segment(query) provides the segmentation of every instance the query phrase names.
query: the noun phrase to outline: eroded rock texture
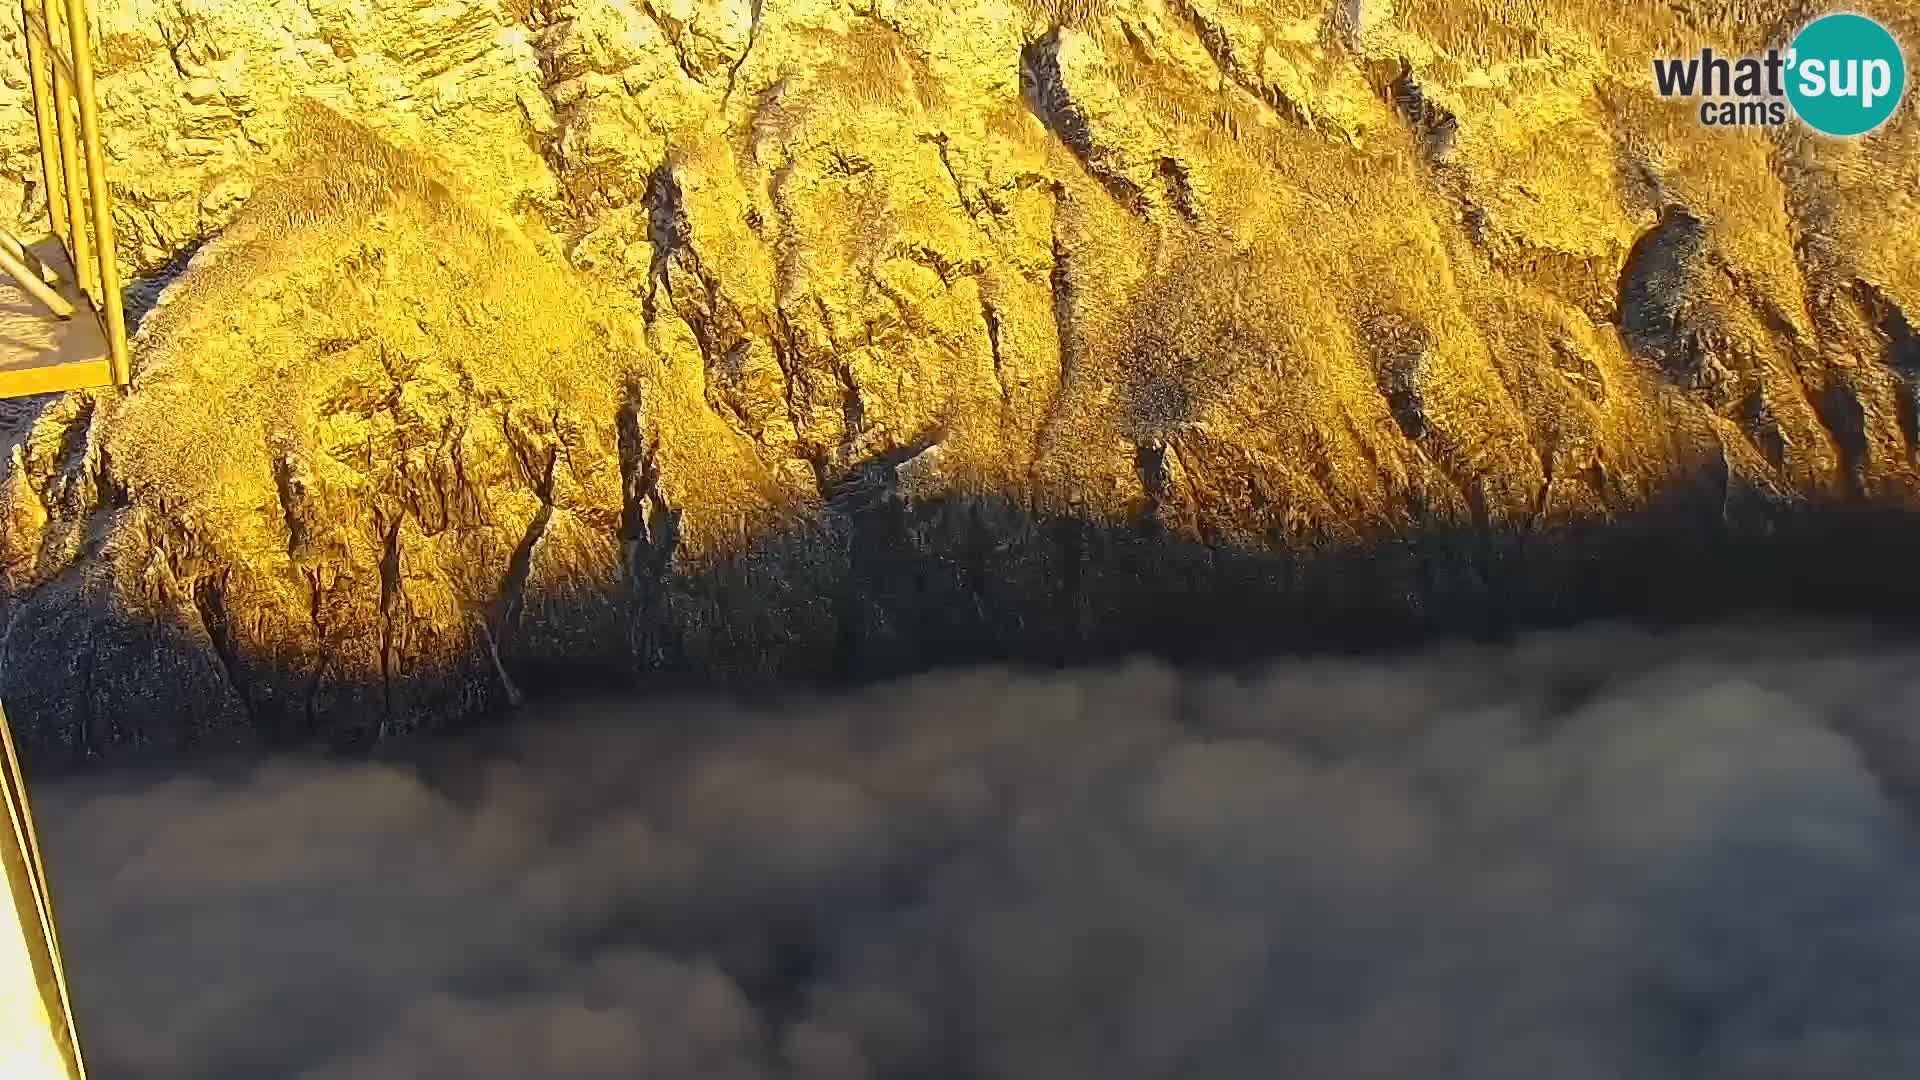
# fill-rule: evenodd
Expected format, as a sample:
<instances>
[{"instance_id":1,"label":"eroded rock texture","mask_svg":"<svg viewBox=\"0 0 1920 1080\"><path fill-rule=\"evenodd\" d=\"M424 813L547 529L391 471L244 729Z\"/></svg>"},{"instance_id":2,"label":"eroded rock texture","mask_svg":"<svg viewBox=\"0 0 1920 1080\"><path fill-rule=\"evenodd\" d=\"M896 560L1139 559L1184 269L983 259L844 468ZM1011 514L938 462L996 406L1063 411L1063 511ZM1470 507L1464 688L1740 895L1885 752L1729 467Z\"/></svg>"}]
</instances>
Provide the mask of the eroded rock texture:
<instances>
[{"instance_id":1,"label":"eroded rock texture","mask_svg":"<svg viewBox=\"0 0 1920 1080\"><path fill-rule=\"evenodd\" d=\"M8 617L0 690L28 741L77 753L320 738L357 742L591 679L730 682L875 674L940 661L1327 642L1667 602L1901 597L1899 521L1920 492L1920 122L1911 103L1867 140L1714 130L1652 93L1650 55L1783 42L1812 9L1784 0L1397 0L863 0L605 0L400 4L115 0L99 4L99 48L124 254L148 274L133 389L12 405L0 562ZM33 142L14 39L0 165L32 215ZM1859 5L1919 41L1911 4ZM1817 522L1871 510L1871 528L1840 534Z\"/></svg>"}]
</instances>

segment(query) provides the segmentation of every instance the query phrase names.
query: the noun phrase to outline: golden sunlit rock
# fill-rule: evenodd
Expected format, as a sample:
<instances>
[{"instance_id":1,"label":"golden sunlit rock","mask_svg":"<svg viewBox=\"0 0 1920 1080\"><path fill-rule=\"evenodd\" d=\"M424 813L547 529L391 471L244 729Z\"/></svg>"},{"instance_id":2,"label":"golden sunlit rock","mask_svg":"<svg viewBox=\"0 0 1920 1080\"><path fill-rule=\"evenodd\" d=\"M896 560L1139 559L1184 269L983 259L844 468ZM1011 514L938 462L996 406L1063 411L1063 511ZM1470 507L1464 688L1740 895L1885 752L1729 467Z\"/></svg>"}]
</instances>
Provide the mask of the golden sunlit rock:
<instances>
[{"instance_id":1,"label":"golden sunlit rock","mask_svg":"<svg viewBox=\"0 0 1920 1080\"><path fill-rule=\"evenodd\" d=\"M1920 427L1920 121L1910 100L1870 138L1703 127L1690 107L1655 94L1648 60L1691 49L1759 50L1792 34L1798 4L1651 0L1271 0L610 0L357 4L327 0L114 0L98 5L101 84L124 255L144 275L132 392L75 395L16 414L0 546L13 626L4 655L9 707L29 740L77 748L379 734L330 728L363 700L391 731L471 713L580 676L751 678L861 674L978 655L1047 658L1152 645L1210 623L1310 640L1317 622L1557 612L1609 593L1580 537L1679 512L1690 547L1772 530L1823 505L1913 508ZM9 77L0 173L28 205L38 162L24 85ZM1920 17L1901 0L1858 5L1914 42Z\"/></svg>"}]
</instances>

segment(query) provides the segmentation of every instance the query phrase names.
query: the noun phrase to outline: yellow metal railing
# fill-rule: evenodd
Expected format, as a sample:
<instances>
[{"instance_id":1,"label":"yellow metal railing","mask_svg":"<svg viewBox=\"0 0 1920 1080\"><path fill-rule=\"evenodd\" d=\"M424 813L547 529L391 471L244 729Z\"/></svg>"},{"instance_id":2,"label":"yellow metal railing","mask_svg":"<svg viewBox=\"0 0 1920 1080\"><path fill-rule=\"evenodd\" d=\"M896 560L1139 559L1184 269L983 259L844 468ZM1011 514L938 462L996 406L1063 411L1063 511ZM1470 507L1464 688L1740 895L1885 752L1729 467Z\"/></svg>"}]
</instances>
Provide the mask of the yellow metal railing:
<instances>
[{"instance_id":1,"label":"yellow metal railing","mask_svg":"<svg viewBox=\"0 0 1920 1080\"><path fill-rule=\"evenodd\" d=\"M24 777L4 712L0 712L0 1075L10 1080L86 1080L40 847L29 810Z\"/></svg>"},{"instance_id":2,"label":"yellow metal railing","mask_svg":"<svg viewBox=\"0 0 1920 1080\"><path fill-rule=\"evenodd\" d=\"M130 372L110 191L107 183L85 0L21 0L49 222L78 285L102 325L114 383L126 386ZM57 277L16 238L0 230L0 267L61 319L75 315L74 307L49 285Z\"/></svg>"}]
</instances>

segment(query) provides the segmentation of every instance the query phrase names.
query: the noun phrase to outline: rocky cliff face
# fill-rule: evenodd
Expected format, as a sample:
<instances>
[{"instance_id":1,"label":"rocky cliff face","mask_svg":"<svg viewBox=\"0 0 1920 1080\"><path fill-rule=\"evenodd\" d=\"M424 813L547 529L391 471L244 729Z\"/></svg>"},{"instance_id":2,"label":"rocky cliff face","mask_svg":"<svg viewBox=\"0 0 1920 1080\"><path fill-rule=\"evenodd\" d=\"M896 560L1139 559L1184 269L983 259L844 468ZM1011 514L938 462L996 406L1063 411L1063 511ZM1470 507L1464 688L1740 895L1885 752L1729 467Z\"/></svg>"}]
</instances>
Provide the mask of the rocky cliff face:
<instances>
[{"instance_id":1,"label":"rocky cliff face","mask_svg":"<svg viewBox=\"0 0 1920 1080\"><path fill-rule=\"evenodd\" d=\"M123 253L144 271L134 389L12 405L0 561L7 620L0 693L28 741L80 753L323 737L346 742L494 708L533 686L864 675L946 660L1333 641L1672 601L1904 598L1900 523L1920 492L1920 119L1911 103L1869 139L1710 129L1651 88L1650 56L1781 43L1815 9L1786 1L1269 0L601 0L410 4L102 0L96 17ZM8 42L0 165L32 214L33 146L17 38ZM1911 4L1856 5L1920 42Z\"/></svg>"}]
</instances>

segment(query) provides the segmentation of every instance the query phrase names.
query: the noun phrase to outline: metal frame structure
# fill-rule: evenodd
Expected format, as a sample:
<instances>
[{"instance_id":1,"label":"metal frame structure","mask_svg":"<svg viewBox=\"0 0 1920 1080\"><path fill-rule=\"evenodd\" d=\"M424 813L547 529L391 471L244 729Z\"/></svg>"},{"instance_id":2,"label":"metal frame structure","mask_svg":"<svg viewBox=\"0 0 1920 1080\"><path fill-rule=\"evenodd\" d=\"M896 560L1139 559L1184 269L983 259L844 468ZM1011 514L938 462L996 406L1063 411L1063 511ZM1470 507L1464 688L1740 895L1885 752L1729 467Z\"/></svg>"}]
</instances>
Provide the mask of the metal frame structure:
<instances>
[{"instance_id":1,"label":"metal frame structure","mask_svg":"<svg viewBox=\"0 0 1920 1080\"><path fill-rule=\"evenodd\" d=\"M95 84L86 0L20 0L51 236L31 244L0 228L0 266L21 296L0 298L0 306L23 326L28 313L19 303L7 309L7 301L33 301L32 316L62 324L42 327L39 333L13 336L34 338L12 356L0 355L0 398L102 385L128 385L131 375L120 273Z\"/></svg>"}]
</instances>

